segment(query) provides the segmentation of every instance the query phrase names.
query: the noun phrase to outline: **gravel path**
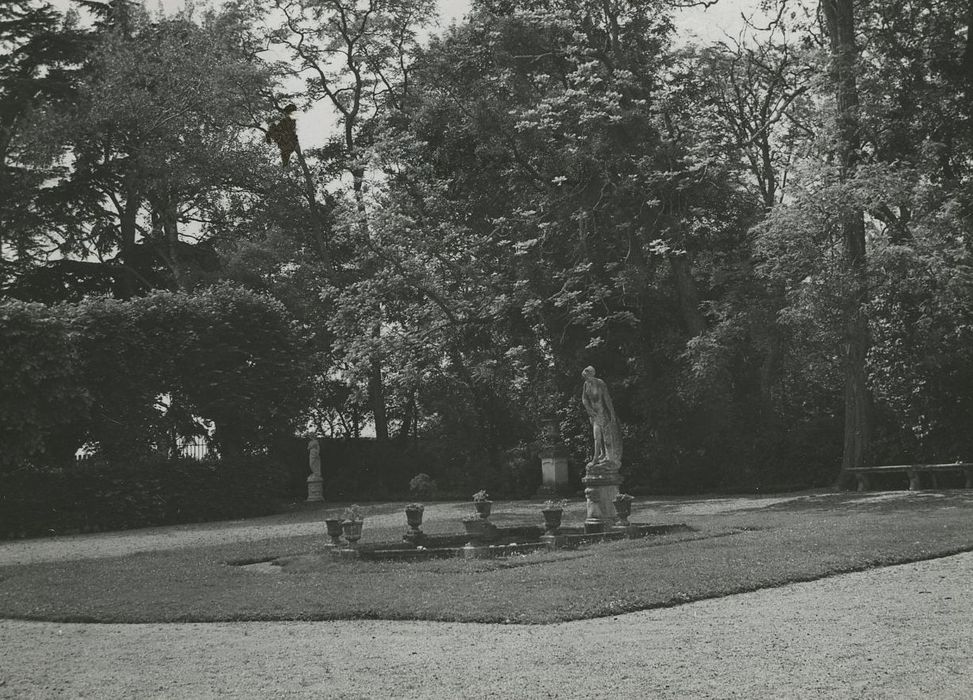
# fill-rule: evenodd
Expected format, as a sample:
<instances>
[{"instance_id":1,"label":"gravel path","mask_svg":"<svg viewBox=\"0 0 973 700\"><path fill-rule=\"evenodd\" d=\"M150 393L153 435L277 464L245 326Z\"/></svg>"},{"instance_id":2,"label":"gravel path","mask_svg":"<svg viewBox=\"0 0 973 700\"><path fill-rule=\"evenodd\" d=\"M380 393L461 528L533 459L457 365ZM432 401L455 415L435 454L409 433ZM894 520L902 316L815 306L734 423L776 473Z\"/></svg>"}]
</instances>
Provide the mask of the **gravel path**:
<instances>
[{"instance_id":1,"label":"gravel path","mask_svg":"<svg viewBox=\"0 0 973 700\"><path fill-rule=\"evenodd\" d=\"M131 625L86 625L0 621L0 698L452 698L475 697L532 698L971 698L973 689L973 552L947 558L852 574L672 608L548 626L515 626L417 622L350 621L346 622Z\"/></svg>"}]
</instances>

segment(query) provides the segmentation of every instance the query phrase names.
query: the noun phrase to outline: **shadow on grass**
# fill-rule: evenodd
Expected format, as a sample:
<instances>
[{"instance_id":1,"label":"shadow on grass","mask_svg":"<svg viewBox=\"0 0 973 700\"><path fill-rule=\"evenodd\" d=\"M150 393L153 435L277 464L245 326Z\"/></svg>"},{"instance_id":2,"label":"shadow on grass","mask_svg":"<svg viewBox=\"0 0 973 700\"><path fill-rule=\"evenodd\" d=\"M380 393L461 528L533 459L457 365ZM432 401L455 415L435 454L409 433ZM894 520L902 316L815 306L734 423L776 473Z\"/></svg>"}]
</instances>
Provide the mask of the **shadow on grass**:
<instances>
[{"instance_id":1,"label":"shadow on grass","mask_svg":"<svg viewBox=\"0 0 973 700\"><path fill-rule=\"evenodd\" d=\"M765 510L773 512L788 512L811 511L840 513L854 511L859 512L890 513L959 507L967 508L973 506L973 490L958 489L941 491L905 491L845 492L813 495L768 506Z\"/></svg>"}]
</instances>

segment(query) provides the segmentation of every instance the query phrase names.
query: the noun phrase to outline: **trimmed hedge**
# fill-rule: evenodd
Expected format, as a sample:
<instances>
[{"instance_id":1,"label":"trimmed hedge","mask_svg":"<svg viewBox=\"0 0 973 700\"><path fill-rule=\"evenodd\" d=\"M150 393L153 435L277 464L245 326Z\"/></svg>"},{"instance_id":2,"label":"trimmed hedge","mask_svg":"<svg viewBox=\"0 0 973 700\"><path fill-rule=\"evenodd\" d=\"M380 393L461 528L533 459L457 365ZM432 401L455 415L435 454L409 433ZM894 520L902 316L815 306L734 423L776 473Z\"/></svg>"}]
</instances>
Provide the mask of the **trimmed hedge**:
<instances>
[{"instance_id":1,"label":"trimmed hedge","mask_svg":"<svg viewBox=\"0 0 973 700\"><path fill-rule=\"evenodd\" d=\"M258 516L276 512L284 495L284 471L266 458L249 457L229 462L155 459L127 468L111 467L104 463L81 465L73 469L51 470L23 469L0 475L0 538L66 534Z\"/></svg>"},{"instance_id":2,"label":"trimmed hedge","mask_svg":"<svg viewBox=\"0 0 973 700\"><path fill-rule=\"evenodd\" d=\"M169 444L173 434L190 435L198 433L197 417L215 422L220 453L242 455L261 451L276 432L290 432L306 405L310 389L304 333L278 300L224 283L190 294L161 291L127 301L99 297L53 307L17 302L0 302L0 425L0 471L14 471L34 465L69 469L75 451L87 442L98 443L101 456L118 466L149 458L161 446ZM169 408L160 410L164 398Z\"/></svg>"},{"instance_id":3,"label":"trimmed hedge","mask_svg":"<svg viewBox=\"0 0 973 700\"><path fill-rule=\"evenodd\" d=\"M67 434L82 441L71 429L79 414L86 415L90 409L91 397L80 374L80 360L60 311L38 304L8 301L0 304L0 431L0 471L15 467L36 457L51 461L73 457L77 444L59 450Z\"/></svg>"}]
</instances>

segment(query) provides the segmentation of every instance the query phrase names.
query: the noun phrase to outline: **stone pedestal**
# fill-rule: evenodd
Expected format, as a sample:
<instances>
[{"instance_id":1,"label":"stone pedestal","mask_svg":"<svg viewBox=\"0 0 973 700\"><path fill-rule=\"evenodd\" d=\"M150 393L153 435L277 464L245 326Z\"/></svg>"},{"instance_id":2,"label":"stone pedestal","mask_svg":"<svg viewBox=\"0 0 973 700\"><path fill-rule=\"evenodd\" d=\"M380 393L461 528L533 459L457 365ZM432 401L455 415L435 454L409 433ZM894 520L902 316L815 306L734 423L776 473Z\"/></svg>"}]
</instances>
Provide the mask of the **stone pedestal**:
<instances>
[{"instance_id":1,"label":"stone pedestal","mask_svg":"<svg viewBox=\"0 0 973 700\"><path fill-rule=\"evenodd\" d=\"M312 474L307 479L307 489L308 491L307 502L320 502L324 500L323 495L323 479L321 476Z\"/></svg>"},{"instance_id":2,"label":"stone pedestal","mask_svg":"<svg viewBox=\"0 0 973 700\"><path fill-rule=\"evenodd\" d=\"M403 541L414 546L424 545L427 541L427 536L419 530L411 530L404 535L403 536Z\"/></svg>"},{"instance_id":3,"label":"stone pedestal","mask_svg":"<svg viewBox=\"0 0 973 700\"><path fill-rule=\"evenodd\" d=\"M463 521L466 532L470 539L469 545L475 546L488 544L496 539L498 532L496 526L491 523L487 520L478 518Z\"/></svg>"},{"instance_id":4,"label":"stone pedestal","mask_svg":"<svg viewBox=\"0 0 973 700\"><path fill-rule=\"evenodd\" d=\"M582 481L585 487L585 493L587 504L587 516L585 522L585 531L590 533L605 532L615 524L617 519L613 503L613 499L619 494L622 481L618 466L608 462L604 462L596 465L589 465Z\"/></svg>"},{"instance_id":5,"label":"stone pedestal","mask_svg":"<svg viewBox=\"0 0 973 700\"><path fill-rule=\"evenodd\" d=\"M567 490L569 480L568 473L568 452L563 446L559 445L542 450L540 454L542 473L542 484L537 493L537 497L552 497Z\"/></svg>"}]
</instances>

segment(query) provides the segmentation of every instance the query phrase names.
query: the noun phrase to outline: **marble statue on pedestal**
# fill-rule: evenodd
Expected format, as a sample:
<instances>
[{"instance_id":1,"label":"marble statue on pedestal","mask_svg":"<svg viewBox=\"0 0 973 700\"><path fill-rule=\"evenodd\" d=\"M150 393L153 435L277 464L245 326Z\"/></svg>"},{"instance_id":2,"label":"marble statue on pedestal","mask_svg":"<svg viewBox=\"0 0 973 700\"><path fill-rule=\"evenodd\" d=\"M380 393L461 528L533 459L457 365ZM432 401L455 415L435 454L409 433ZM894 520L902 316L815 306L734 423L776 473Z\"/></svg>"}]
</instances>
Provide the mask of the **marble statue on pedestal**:
<instances>
[{"instance_id":1,"label":"marble statue on pedestal","mask_svg":"<svg viewBox=\"0 0 973 700\"><path fill-rule=\"evenodd\" d=\"M593 435L593 458L587 465L585 475L582 479L587 503L587 517L584 524L587 532L602 532L617 522L613 501L618 494L622 479L620 473L622 453L622 441L620 428L606 383L597 377L594 368L590 366L583 370L584 385L581 400L591 422Z\"/></svg>"},{"instance_id":2,"label":"marble statue on pedestal","mask_svg":"<svg viewBox=\"0 0 973 700\"><path fill-rule=\"evenodd\" d=\"M586 466L590 467L607 464L616 469L620 468L622 453L622 441L619 425L608 388L605 382L596 376L594 367L588 366L583 371L584 385L582 393L582 402L591 422L593 431L593 458Z\"/></svg>"}]
</instances>

